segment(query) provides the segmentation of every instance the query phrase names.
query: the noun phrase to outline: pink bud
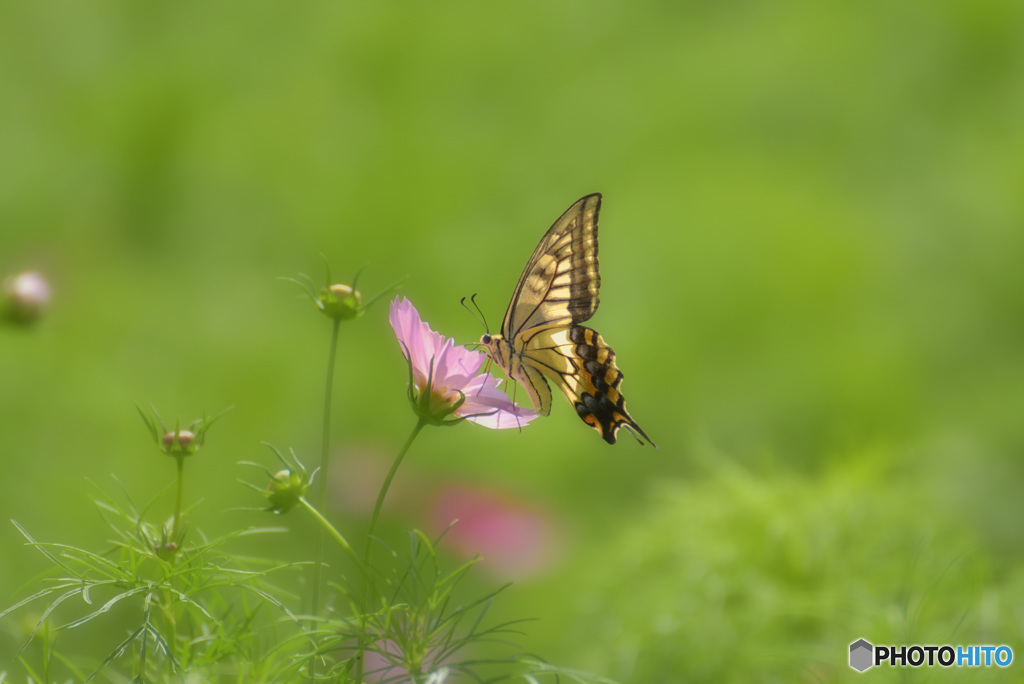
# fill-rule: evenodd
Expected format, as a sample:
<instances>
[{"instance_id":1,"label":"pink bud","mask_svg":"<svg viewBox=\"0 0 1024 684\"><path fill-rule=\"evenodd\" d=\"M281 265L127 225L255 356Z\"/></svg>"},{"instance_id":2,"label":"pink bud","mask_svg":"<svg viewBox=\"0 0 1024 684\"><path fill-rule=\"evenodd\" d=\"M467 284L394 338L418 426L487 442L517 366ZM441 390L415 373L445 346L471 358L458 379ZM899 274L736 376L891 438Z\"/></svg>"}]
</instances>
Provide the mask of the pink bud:
<instances>
[{"instance_id":1,"label":"pink bud","mask_svg":"<svg viewBox=\"0 0 1024 684\"><path fill-rule=\"evenodd\" d=\"M196 437L194 433L189 430L179 430L177 433L173 432L167 432L162 439L164 450L169 452L174 448L175 438L177 434L177 446L180 451L191 452L191 447L195 441Z\"/></svg>"},{"instance_id":2,"label":"pink bud","mask_svg":"<svg viewBox=\"0 0 1024 684\"><path fill-rule=\"evenodd\" d=\"M34 320L40 316L51 299L51 289L49 284L41 274L31 271L27 271L8 278L3 285L3 292L9 303L12 316L17 319L26 322Z\"/></svg>"}]
</instances>

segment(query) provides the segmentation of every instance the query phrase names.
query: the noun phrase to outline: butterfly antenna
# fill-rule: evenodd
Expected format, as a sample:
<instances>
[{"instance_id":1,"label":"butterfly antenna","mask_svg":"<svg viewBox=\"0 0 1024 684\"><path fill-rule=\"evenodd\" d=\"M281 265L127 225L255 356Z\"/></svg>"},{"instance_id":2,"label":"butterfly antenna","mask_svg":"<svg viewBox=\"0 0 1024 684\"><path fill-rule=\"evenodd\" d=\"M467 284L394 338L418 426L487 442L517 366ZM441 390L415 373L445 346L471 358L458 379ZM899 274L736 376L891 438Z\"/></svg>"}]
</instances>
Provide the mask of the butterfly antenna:
<instances>
[{"instance_id":1,"label":"butterfly antenna","mask_svg":"<svg viewBox=\"0 0 1024 684\"><path fill-rule=\"evenodd\" d=\"M476 292L470 298L476 309L475 311L465 304L466 297L461 297L460 304L484 326L486 332L488 332L487 324L479 308L475 302ZM483 374L490 374L491 358L487 356L483 370ZM466 345L468 347L480 347L480 342ZM483 382L477 390L477 396L484 388Z\"/></svg>"},{"instance_id":2,"label":"butterfly antenna","mask_svg":"<svg viewBox=\"0 0 1024 684\"><path fill-rule=\"evenodd\" d=\"M461 305L475 317L481 324L484 328L485 334L490 330L485 317L481 309L475 300L477 293L475 293L469 298L475 309L471 309L465 302L466 298L464 296L460 301Z\"/></svg>"},{"instance_id":3,"label":"butterfly antenna","mask_svg":"<svg viewBox=\"0 0 1024 684\"><path fill-rule=\"evenodd\" d=\"M489 332L490 329L485 316L482 310L476 302L475 299L478 293L474 293L471 298L471 302L477 310L483 322L486 331Z\"/></svg>"}]
</instances>

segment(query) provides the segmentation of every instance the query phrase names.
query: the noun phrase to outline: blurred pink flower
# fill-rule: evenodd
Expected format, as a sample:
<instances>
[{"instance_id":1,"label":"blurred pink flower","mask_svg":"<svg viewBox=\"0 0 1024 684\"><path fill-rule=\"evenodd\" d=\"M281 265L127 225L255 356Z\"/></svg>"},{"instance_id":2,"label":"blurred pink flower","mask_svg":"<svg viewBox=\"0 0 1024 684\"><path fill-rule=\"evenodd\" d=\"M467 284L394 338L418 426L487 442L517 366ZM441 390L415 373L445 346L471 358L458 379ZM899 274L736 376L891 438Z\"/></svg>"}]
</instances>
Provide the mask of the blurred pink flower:
<instances>
[{"instance_id":1,"label":"blurred pink flower","mask_svg":"<svg viewBox=\"0 0 1024 684\"><path fill-rule=\"evenodd\" d=\"M442 549L446 547L467 558L482 556L481 567L502 578L519 579L537 574L555 562L558 536L552 517L505 494L458 484L449 484L442 489L432 507L433 523L439 531L449 527L441 542Z\"/></svg>"},{"instance_id":2,"label":"blurred pink flower","mask_svg":"<svg viewBox=\"0 0 1024 684\"><path fill-rule=\"evenodd\" d=\"M391 302L389 320L411 368L410 400L418 415L433 424L453 424L464 419L492 429L518 428L524 425L537 416L535 411L518 407L499 388L500 380L488 374L477 375L486 358L485 354L455 345L453 340L442 336L423 322L414 306L404 297ZM446 420L453 413L455 420Z\"/></svg>"}]
</instances>

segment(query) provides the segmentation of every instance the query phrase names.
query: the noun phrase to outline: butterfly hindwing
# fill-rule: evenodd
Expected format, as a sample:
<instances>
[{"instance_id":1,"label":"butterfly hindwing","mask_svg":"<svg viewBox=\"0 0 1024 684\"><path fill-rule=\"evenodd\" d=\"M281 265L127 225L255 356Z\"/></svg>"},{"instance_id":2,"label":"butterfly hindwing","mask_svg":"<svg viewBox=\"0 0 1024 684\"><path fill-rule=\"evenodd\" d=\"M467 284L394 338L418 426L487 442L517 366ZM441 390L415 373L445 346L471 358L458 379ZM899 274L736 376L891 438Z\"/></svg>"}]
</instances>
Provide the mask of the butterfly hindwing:
<instances>
[{"instance_id":1,"label":"butterfly hindwing","mask_svg":"<svg viewBox=\"0 0 1024 684\"><path fill-rule=\"evenodd\" d=\"M539 365L535 363L523 362L520 357L516 372L511 376L527 390L535 407L541 415L549 415L552 401L552 392L545 378L545 374L539 369Z\"/></svg>"},{"instance_id":2,"label":"butterfly hindwing","mask_svg":"<svg viewBox=\"0 0 1024 684\"><path fill-rule=\"evenodd\" d=\"M601 201L599 193L579 199L548 230L533 253L518 282L504 319L500 335L485 335L481 341L493 361L526 389L539 413L548 415L551 403L550 380L564 393L583 421L598 431L607 442L615 443L618 430L624 427L653 445L650 439L628 414L620 389L623 377L615 362L615 354L596 331L578 324L589 319L598 308L600 280L598 268L597 222Z\"/></svg>"},{"instance_id":3,"label":"butterfly hindwing","mask_svg":"<svg viewBox=\"0 0 1024 684\"><path fill-rule=\"evenodd\" d=\"M574 326L568 333L569 339L575 346L573 351L577 362L581 366L578 371L578 385L573 397L569 397L581 419L599 432L608 443L615 444L617 430L624 427L653 445L651 440L629 415L625 407L625 400L620 391L623 375L615 363L615 354L596 331L583 326Z\"/></svg>"},{"instance_id":4,"label":"butterfly hindwing","mask_svg":"<svg viewBox=\"0 0 1024 684\"><path fill-rule=\"evenodd\" d=\"M653 445L652 441L628 414L620 388L624 376L615 363L615 353L604 341L598 332L585 326L576 325L571 327L549 329L532 337L524 346L519 358L523 368L537 369L561 389L582 420L600 433L607 442L614 444L618 430L624 427Z\"/></svg>"}]
</instances>

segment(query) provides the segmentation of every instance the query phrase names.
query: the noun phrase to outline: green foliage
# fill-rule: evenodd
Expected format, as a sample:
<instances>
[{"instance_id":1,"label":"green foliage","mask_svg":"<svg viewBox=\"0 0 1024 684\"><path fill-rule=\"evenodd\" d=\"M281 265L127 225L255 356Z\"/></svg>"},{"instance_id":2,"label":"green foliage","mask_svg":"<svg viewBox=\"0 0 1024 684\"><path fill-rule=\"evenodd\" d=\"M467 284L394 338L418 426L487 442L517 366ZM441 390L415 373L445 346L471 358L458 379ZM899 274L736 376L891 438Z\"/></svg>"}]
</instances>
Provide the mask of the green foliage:
<instances>
[{"instance_id":1,"label":"green foliage","mask_svg":"<svg viewBox=\"0 0 1024 684\"><path fill-rule=\"evenodd\" d=\"M595 570L579 590L578 601L586 612L576 636L590 666L627 681L706 682L854 681L860 675L846 667L844 648L864 635L875 644L1005 644L1018 629L1015 607L1024 601L1019 572L1006 579L996 575L970 527L923 492L903 486L890 463L903 454L864 453L832 464L819 478L790 473L757 474L717 454L710 479L662 484L648 508L606 540L616 555L591 561ZM938 674L924 667L919 671L871 672L887 681L930 681ZM949 681L977 681L978 671L962 670L937 673ZM987 678L1010 677L1012 673L988 671Z\"/></svg>"},{"instance_id":2,"label":"green foliage","mask_svg":"<svg viewBox=\"0 0 1024 684\"><path fill-rule=\"evenodd\" d=\"M95 502L114 536L109 552L100 554L66 544L38 542L19 525L18 530L53 566L42 589L0 613L0 619L40 600L47 604L16 657L28 676L44 680L61 676L88 683L99 677L140 681L177 681L178 676L205 681L308 681L307 668L312 658L321 664L318 676L325 681L352 682L354 664L361 658L374 662L365 672L370 681L441 684L450 677L493 682L521 680L530 683L565 678L576 683L611 681L559 668L524 654L509 640L519 621L488 625L484 622L491 604L505 586L467 604L460 602L454 591L475 561L446 572L434 542L418 531L412 532L407 555L389 549L389 568L374 568L373 605L368 615L312 617L299 615L288 606L298 599L270 583L271 576L307 564L274 562L230 552L231 543L245 536L287 532L281 528L244 529L218 539L188 545L169 557L161 553L161 534L146 522L130 500L122 505L102 492ZM106 655L92 657L58 652L53 646L51 633L77 629L116 632L111 623L128 632ZM86 605L86 612L52 626L61 605L77 598ZM27 653L35 641L41 666L34 667ZM341 596L352 595L351 587L334 583ZM120 608L122 620L112 617ZM366 647L358 646L366 633Z\"/></svg>"},{"instance_id":3,"label":"green foliage","mask_svg":"<svg viewBox=\"0 0 1024 684\"><path fill-rule=\"evenodd\" d=\"M25 651L41 629L64 630L80 629L109 634L124 628L128 634L101 656L64 655L65 662L78 664L73 672L92 670L85 682L114 669L141 681L165 681L174 673L241 673L262 678L270 661L258 656L276 641L275 633L283 629L274 613L301 632L301 622L285 603L292 598L270 583L271 576L301 565L241 556L230 551L231 543L243 537L285 531L279 528L249 528L218 538L188 545L169 557L162 553L164 533L146 522L129 498L123 505L102 492L94 501L113 534L108 551L98 553L63 543L39 542L18 524L18 531L54 566L42 589L2 612L0 617L40 600L47 604L18 655ZM49 627L60 605L79 598L87 612L61 620L57 626ZM43 661L50 661L48 639Z\"/></svg>"}]
</instances>

